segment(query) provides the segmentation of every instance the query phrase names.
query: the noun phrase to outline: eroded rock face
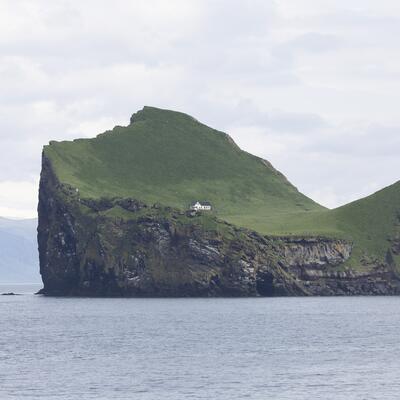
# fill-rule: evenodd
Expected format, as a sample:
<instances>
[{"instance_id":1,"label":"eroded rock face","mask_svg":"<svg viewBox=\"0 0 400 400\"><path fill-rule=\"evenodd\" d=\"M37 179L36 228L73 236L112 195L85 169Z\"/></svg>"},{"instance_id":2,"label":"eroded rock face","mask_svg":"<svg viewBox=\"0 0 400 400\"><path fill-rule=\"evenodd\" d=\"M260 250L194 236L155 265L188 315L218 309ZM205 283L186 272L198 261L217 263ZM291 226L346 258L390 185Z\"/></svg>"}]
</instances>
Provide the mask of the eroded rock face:
<instances>
[{"instance_id":1,"label":"eroded rock face","mask_svg":"<svg viewBox=\"0 0 400 400\"><path fill-rule=\"evenodd\" d=\"M285 243L283 247L283 257L281 262L288 268L318 269L323 267L327 264L334 266L340 265L349 258L352 250L352 245L346 241L312 238L308 238L292 239L290 238L285 240Z\"/></svg>"},{"instance_id":2,"label":"eroded rock face","mask_svg":"<svg viewBox=\"0 0 400 400\"><path fill-rule=\"evenodd\" d=\"M146 205L134 199L108 199L96 200L80 199L77 191L58 182L48 161L45 157L43 161L39 199L39 219L38 236L41 272L44 285L43 293L51 295L118 296L261 296L294 295L393 294L399 292L398 280L388 266L383 265L370 268L366 273L357 273L342 268L344 262L351 256L352 244L345 241L322 238L278 238L266 237L228 224L210 217L211 228L205 228L200 216L191 216L172 209ZM122 214L115 214L115 210L122 210Z\"/></svg>"}]
</instances>

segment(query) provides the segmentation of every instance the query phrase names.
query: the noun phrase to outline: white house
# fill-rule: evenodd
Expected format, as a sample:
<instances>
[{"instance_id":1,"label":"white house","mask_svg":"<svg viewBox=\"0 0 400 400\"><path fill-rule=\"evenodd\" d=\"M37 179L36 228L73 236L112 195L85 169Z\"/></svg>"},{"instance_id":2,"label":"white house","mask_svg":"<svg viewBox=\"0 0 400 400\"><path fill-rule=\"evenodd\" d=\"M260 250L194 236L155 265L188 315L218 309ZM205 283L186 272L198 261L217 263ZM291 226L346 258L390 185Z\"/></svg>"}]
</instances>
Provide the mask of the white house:
<instances>
[{"instance_id":1,"label":"white house","mask_svg":"<svg viewBox=\"0 0 400 400\"><path fill-rule=\"evenodd\" d=\"M192 203L190 207L191 210L198 211L202 210L206 211L210 211L212 208L211 203L204 201L206 202L201 202L197 201L193 203Z\"/></svg>"}]
</instances>

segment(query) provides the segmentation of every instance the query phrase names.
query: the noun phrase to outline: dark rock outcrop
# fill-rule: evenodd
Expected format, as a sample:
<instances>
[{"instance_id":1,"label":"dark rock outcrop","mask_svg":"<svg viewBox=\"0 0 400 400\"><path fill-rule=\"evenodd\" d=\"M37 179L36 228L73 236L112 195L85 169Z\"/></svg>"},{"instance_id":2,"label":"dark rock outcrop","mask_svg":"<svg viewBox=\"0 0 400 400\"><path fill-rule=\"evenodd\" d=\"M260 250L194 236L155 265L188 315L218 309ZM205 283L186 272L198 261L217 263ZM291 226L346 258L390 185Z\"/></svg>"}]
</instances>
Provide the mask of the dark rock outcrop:
<instances>
[{"instance_id":1,"label":"dark rock outcrop","mask_svg":"<svg viewBox=\"0 0 400 400\"><path fill-rule=\"evenodd\" d=\"M352 244L344 240L319 237L310 238L268 237L234 226L208 215L186 214L167 207L146 205L134 199L81 199L76 189L60 184L52 169L50 162L44 156L40 183L38 236L40 260L40 270L44 285L41 293L49 295L96 296L273 296L395 294L400 293L400 282L389 264L374 265L356 271L344 266L352 251ZM398 251L395 242L393 252Z\"/></svg>"}]
</instances>

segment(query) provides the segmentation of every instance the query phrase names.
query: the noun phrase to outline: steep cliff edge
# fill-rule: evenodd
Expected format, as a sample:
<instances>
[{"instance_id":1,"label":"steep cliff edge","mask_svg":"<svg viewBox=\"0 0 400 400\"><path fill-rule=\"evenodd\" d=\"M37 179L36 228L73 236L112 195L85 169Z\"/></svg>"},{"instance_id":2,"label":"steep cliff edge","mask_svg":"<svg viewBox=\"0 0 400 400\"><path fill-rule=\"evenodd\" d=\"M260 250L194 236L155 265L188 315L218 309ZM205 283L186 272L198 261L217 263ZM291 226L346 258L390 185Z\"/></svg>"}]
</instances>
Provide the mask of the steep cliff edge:
<instances>
[{"instance_id":1,"label":"steep cliff edge","mask_svg":"<svg viewBox=\"0 0 400 400\"><path fill-rule=\"evenodd\" d=\"M75 189L59 182L52 169L49 160L44 157L40 188L38 239L39 243L41 272L44 285L43 293L47 295L88 296L277 296L383 294L397 294L400 290L400 284L394 271L387 265L374 266L363 272L358 272L343 268L343 263L351 256L352 244L344 240L319 237L268 237L224 222L211 215L192 214L167 207L146 204L134 199L120 198L95 200L91 199L81 199Z\"/></svg>"},{"instance_id":2,"label":"steep cliff edge","mask_svg":"<svg viewBox=\"0 0 400 400\"><path fill-rule=\"evenodd\" d=\"M38 235L40 266L45 295L122 296L242 296L399 294L400 282L398 275L399 251L398 185L341 209L326 210L303 195L267 162L240 150L226 134L213 130L184 114L150 108L146 108L133 116L129 127L118 127L93 139L82 139L71 142L53 142L43 150L38 212L39 216ZM192 213L187 211L187 203L199 199L211 200L214 208L212 213Z\"/></svg>"}]
</instances>

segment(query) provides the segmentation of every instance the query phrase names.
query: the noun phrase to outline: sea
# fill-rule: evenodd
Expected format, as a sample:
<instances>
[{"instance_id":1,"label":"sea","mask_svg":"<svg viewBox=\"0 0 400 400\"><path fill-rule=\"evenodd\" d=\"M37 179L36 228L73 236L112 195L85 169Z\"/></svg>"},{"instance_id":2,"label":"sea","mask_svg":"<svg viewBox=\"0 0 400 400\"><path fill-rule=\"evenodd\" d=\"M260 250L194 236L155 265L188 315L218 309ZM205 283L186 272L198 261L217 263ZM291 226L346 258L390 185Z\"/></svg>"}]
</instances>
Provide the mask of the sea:
<instances>
[{"instance_id":1,"label":"sea","mask_svg":"<svg viewBox=\"0 0 400 400\"><path fill-rule=\"evenodd\" d=\"M400 297L226 298L145 299L87 298L51 298L32 294L41 287L37 285L2 285L0 292L16 292L20 296L0 296L0 399L58 399L63 400L112 399L167 400L196 399L219 400L250 399L305 400L400 399Z\"/></svg>"}]
</instances>

